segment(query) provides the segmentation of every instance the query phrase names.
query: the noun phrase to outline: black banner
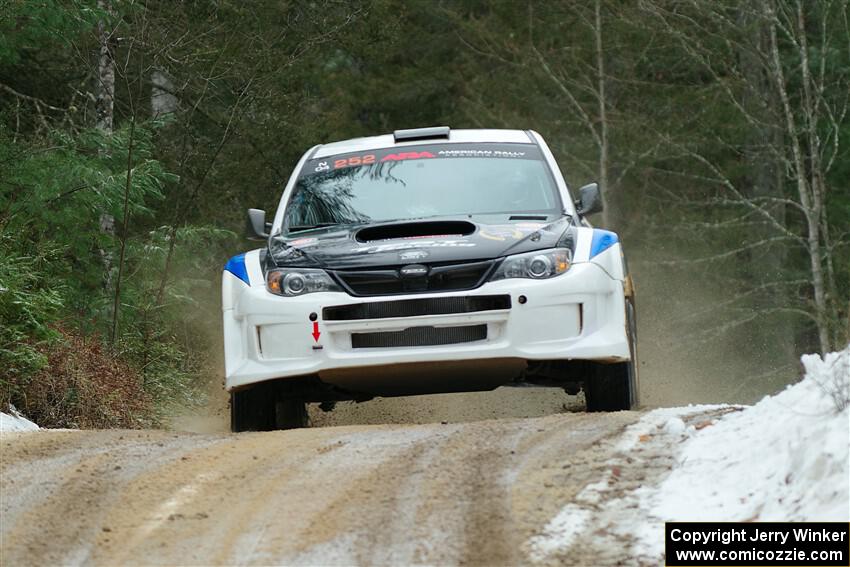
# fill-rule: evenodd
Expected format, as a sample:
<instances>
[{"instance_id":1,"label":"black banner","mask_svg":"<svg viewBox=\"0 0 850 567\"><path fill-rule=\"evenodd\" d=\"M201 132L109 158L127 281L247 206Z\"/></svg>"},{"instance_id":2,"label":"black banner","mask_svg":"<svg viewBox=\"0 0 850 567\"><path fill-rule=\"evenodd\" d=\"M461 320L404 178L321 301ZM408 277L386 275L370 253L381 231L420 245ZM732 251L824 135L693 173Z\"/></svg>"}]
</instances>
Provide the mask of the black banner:
<instances>
[{"instance_id":1,"label":"black banner","mask_svg":"<svg viewBox=\"0 0 850 567\"><path fill-rule=\"evenodd\" d=\"M543 160L543 156L539 147L531 143L483 143L426 143L414 146L403 146L365 150L334 155L311 159L306 163L301 171L300 176L323 174L342 169L405 161L431 159L485 158L508 159Z\"/></svg>"},{"instance_id":2,"label":"black banner","mask_svg":"<svg viewBox=\"0 0 850 567\"><path fill-rule=\"evenodd\" d=\"M850 523L828 522L794 523L790 522L738 523L703 522L672 522L665 525L665 539L666 565L670 567L729 566L747 567L794 566L850 567Z\"/></svg>"}]
</instances>

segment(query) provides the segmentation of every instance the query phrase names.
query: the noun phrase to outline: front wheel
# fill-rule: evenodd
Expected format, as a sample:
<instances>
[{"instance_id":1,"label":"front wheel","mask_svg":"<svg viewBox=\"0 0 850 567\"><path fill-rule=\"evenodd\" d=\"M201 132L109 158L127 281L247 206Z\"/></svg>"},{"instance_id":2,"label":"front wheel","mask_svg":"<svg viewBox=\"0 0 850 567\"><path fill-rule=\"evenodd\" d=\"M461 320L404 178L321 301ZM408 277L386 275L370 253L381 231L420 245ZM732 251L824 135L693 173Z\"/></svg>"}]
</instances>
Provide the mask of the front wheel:
<instances>
[{"instance_id":1,"label":"front wheel","mask_svg":"<svg viewBox=\"0 0 850 567\"><path fill-rule=\"evenodd\" d=\"M592 412L631 410L638 406L638 378L636 317L633 298L626 298L626 312L627 334L629 342L631 356L629 361L618 363L596 365L584 384L587 411Z\"/></svg>"},{"instance_id":2,"label":"front wheel","mask_svg":"<svg viewBox=\"0 0 850 567\"><path fill-rule=\"evenodd\" d=\"M231 428L232 432L255 431L267 431L275 429L275 408L274 399L267 394L261 386L248 389L237 391L231 393Z\"/></svg>"},{"instance_id":3,"label":"front wheel","mask_svg":"<svg viewBox=\"0 0 850 567\"><path fill-rule=\"evenodd\" d=\"M277 401L275 405L275 422L277 429L293 429L306 427L308 424L308 416L305 402L297 398L285 398Z\"/></svg>"},{"instance_id":4,"label":"front wheel","mask_svg":"<svg viewBox=\"0 0 850 567\"><path fill-rule=\"evenodd\" d=\"M288 395L273 383L262 383L249 388L237 391L231 393L231 428L232 432L255 431L270 431L278 429L291 429L304 427L308 426L308 416L305 402L299 398Z\"/></svg>"}]
</instances>

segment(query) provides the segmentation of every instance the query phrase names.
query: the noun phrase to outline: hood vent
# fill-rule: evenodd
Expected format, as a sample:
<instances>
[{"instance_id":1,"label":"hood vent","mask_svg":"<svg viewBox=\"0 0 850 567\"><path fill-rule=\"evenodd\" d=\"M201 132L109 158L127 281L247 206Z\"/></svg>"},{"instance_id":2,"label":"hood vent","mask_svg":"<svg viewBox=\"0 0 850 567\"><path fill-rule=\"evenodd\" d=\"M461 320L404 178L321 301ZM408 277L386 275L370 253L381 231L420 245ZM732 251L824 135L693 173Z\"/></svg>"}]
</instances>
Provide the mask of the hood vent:
<instances>
[{"instance_id":1,"label":"hood vent","mask_svg":"<svg viewBox=\"0 0 850 567\"><path fill-rule=\"evenodd\" d=\"M429 222L419 222L383 225L364 228L356 232L356 240L360 242L368 242L400 238L418 238L434 236L464 236L472 234L475 230L475 225L466 221L433 221Z\"/></svg>"}]
</instances>

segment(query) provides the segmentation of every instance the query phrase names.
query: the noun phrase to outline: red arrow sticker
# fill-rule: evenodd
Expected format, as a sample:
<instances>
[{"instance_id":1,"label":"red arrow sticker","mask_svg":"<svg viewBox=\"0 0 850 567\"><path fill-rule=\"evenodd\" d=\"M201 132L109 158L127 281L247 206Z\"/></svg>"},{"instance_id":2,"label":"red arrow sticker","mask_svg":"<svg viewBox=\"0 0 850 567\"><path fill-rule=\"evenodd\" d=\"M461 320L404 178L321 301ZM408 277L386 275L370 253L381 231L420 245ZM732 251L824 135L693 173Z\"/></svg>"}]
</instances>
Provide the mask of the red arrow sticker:
<instances>
[{"instance_id":1,"label":"red arrow sticker","mask_svg":"<svg viewBox=\"0 0 850 567\"><path fill-rule=\"evenodd\" d=\"M312 335L316 343L318 341L321 334L319 330L319 325L318 321L314 321L313 324L313 328Z\"/></svg>"}]
</instances>

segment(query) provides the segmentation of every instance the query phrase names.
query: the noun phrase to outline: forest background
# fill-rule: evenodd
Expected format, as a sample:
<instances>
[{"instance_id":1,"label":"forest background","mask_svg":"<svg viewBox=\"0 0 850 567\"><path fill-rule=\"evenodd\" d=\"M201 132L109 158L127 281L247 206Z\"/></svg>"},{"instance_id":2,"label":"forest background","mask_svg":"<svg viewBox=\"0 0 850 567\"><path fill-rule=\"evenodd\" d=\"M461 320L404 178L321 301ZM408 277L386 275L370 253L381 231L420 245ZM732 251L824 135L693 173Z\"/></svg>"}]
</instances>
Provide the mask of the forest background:
<instances>
[{"instance_id":1,"label":"forest background","mask_svg":"<svg viewBox=\"0 0 850 567\"><path fill-rule=\"evenodd\" d=\"M564 0L560 1L406 0L342 1L0 0L0 410L11 402L43 426L138 427L162 424L174 411L204 403L204 393L222 384L219 278L227 257L255 246L242 239L247 207L273 209L299 155L317 143L430 125L534 129L548 140L571 187L599 181L607 207L592 222L620 233L636 279L644 403L651 405L697 401L751 401L798 378L800 353L839 350L850 340L850 32L847 0Z\"/></svg>"}]
</instances>

